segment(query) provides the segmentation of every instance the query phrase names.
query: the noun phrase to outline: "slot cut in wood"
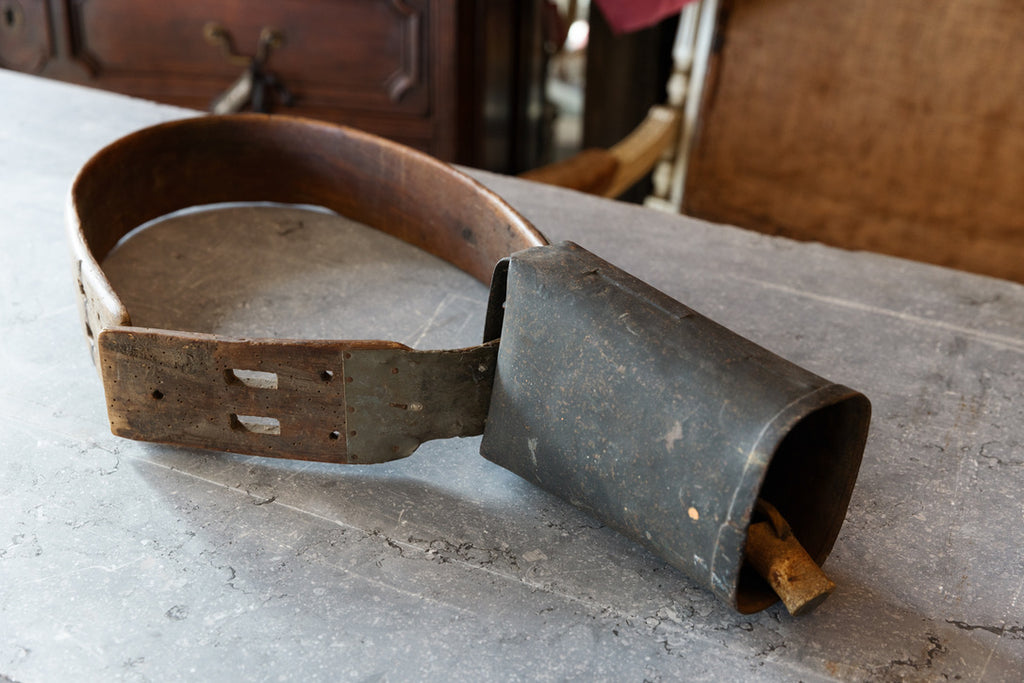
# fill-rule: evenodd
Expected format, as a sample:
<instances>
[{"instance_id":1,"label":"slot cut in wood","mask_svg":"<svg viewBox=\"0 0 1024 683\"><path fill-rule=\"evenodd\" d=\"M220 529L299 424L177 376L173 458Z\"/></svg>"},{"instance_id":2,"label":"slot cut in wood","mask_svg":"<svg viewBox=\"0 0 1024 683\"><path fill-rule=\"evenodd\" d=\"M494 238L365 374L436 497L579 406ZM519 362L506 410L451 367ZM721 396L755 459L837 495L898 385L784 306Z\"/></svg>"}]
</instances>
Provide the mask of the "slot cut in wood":
<instances>
[{"instance_id":1,"label":"slot cut in wood","mask_svg":"<svg viewBox=\"0 0 1024 683\"><path fill-rule=\"evenodd\" d=\"M231 414L231 424L233 429L248 431L255 434L279 436L281 432L280 420L271 417Z\"/></svg>"},{"instance_id":2,"label":"slot cut in wood","mask_svg":"<svg viewBox=\"0 0 1024 683\"><path fill-rule=\"evenodd\" d=\"M238 369L228 369L225 374L229 384L233 384L240 383L251 388L262 389L278 389L278 377L276 373L272 372Z\"/></svg>"}]
</instances>

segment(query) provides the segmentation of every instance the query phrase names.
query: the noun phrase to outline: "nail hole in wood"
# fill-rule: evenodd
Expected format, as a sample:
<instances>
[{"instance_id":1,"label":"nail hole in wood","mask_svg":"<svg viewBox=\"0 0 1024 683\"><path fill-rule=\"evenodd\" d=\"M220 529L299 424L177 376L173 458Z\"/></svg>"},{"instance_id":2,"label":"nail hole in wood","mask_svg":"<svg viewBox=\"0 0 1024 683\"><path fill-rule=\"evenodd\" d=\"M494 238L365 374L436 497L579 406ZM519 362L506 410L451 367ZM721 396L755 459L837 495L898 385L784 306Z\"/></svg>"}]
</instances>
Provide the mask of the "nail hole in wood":
<instances>
[{"instance_id":1,"label":"nail hole in wood","mask_svg":"<svg viewBox=\"0 0 1024 683\"><path fill-rule=\"evenodd\" d=\"M161 391L157 389L152 392L152 398L157 400L161 400L164 396L164 395Z\"/></svg>"},{"instance_id":2,"label":"nail hole in wood","mask_svg":"<svg viewBox=\"0 0 1024 683\"><path fill-rule=\"evenodd\" d=\"M334 375L333 371L329 370L325 370L320 373L320 378L325 382L329 382L333 379Z\"/></svg>"},{"instance_id":3,"label":"nail hole in wood","mask_svg":"<svg viewBox=\"0 0 1024 683\"><path fill-rule=\"evenodd\" d=\"M329 437L330 439L335 440L339 439L340 437L340 432L335 430L335 431L330 432Z\"/></svg>"}]
</instances>

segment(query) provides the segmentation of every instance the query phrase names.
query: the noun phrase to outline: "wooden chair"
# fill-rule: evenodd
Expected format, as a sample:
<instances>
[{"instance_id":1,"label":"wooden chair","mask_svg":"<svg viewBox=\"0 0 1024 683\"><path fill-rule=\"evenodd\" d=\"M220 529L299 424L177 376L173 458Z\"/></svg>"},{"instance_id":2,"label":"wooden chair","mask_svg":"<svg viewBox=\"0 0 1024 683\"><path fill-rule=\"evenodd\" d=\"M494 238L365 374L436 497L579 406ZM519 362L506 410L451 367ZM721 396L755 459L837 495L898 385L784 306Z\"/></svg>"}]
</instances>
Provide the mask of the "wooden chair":
<instances>
[{"instance_id":1,"label":"wooden chair","mask_svg":"<svg viewBox=\"0 0 1024 683\"><path fill-rule=\"evenodd\" d=\"M690 155L682 211L692 215L803 240L814 240L846 248L875 251L1024 282L1024 88L1024 4L999 0L849 0L840 3L790 0L729 0L723 3L700 116L701 128Z\"/></svg>"},{"instance_id":2,"label":"wooden chair","mask_svg":"<svg viewBox=\"0 0 1024 683\"><path fill-rule=\"evenodd\" d=\"M647 205L774 234L852 249L874 251L1024 282L1024 87L1024 4L1002 0L848 0L838 3L803 0L721 0L716 8L705 0L700 24L708 57L706 73L688 73L693 84L702 84L704 93L689 92L683 104L671 104L681 121L666 163L655 175L655 195ZM596 182L607 193L617 187Z\"/></svg>"},{"instance_id":3,"label":"wooden chair","mask_svg":"<svg viewBox=\"0 0 1024 683\"><path fill-rule=\"evenodd\" d=\"M668 103L651 108L644 119L631 133L609 149L587 149L569 159L526 172L521 177L612 198L617 197L654 170L655 194L648 200L648 204L664 210L678 210L679 201L671 205L670 194L681 195L686 159L696 125L696 120L718 0L704 0L683 7L672 52L673 68L667 85Z\"/></svg>"},{"instance_id":4,"label":"wooden chair","mask_svg":"<svg viewBox=\"0 0 1024 683\"><path fill-rule=\"evenodd\" d=\"M645 119L631 134L609 149L587 149L563 161L551 164L523 173L520 177L611 198L617 197L651 171L654 166L662 157L665 151L675 145L679 135L680 114L676 109L666 106L652 107Z\"/></svg>"}]
</instances>

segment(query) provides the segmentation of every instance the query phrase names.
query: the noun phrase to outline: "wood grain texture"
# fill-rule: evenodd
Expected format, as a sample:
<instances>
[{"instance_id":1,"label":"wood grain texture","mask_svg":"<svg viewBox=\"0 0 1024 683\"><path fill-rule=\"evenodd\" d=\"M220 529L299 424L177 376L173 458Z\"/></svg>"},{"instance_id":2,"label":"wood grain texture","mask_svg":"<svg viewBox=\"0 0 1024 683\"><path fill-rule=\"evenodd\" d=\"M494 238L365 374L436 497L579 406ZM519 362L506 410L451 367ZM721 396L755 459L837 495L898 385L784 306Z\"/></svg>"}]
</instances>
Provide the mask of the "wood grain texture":
<instances>
[{"instance_id":1,"label":"wood grain texture","mask_svg":"<svg viewBox=\"0 0 1024 683\"><path fill-rule=\"evenodd\" d=\"M539 133L528 128L538 115L519 91L540 88L546 61L540 50L538 1L485 0L258 0L242 3L231 0L185 3L134 2L127 0L14 0L0 6L0 67L26 72L203 111L238 78L244 67L226 57L222 47L206 40L206 26L219 24L238 55L253 57L263 29L275 29L283 39L270 53L265 66L294 96L293 107L284 106L280 94L270 94L270 111L317 118L363 129L415 147L442 159L508 173L536 165L535 156L520 151L532 148Z\"/></svg>"},{"instance_id":2,"label":"wood grain texture","mask_svg":"<svg viewBox=\"0 0 1024 683\"><path fill-rule=\"evenodd\" d=\"M489 405L498 342L463 350L418 352L395 342L362 342L230 339L214 335L133 328L110 328L99 334L101 367L112 433L125 438L247 454L342 463L378 463L409 456L424 440L481 434Z\"/></svg>"},{"instance_id":3,"label":"wood grain texture","mask_svg":"<svg viewBox=\"0 0 1024 683\"><path fill-rule=\"evenodd\" d=\"M1023 4L1004 0L908 0L897 4L881 0L851 0L842 4L796 0L735 0L725 4L686 190L685 213L783 236L873 251L1024 281L1024 91Z\"/></svg>"},{"instance_id":4,"label":"wood grain texture","mask_svg":"<svg viewBox=\"0 0 1024 683\"><path fill-rule=\"evenodd\" d=\"M425 439L481 434L489 400L497 344L452 351L414 351L396 342L298 341L246 339L133 327L128 311L98 265L127 232L151 219L188 207L234 201L269 201L323 206L404 240L449 262L486 283L498 260L520 249L547 243L544 236L500 199L471 179L425 155L365 133L313 121L283 117L240 115L183 119L145 129L120 139L95 155L81 170L72 189L68 218L80 312L95 361L103 377L112 432L128 438L270 456L342 462L381 462L410 455ZM269 375L254 385L243 380L249 371Z\"/></svg>"},{"instance_id":5,"label":"wood grain texture","mask_svg":"<svg viewBox=\"0 0 1024 683\"><path fill-rule=\"evenodd\" d=\"M545 237L503 201L466 176L425 155L359 131L301 119L275 116L242 115L186 119L145 129L117 141L93 157L79 173L72 190L70 219L73 245L80 243L93 256L86 259L86 269L95 268L123 235L144 222L190 206L237 201L268 201L322 206L393 235L445 259L486 284L497 261L516 250L546 243Z\"/></svg>"},{"instance_id":6,"label":"wood grain texture","mask_svg":"<svg viewBox=\"0 0 1024 683\"><path fill-rule=\"evenodd\" d=\"M211 21L223 25L230 35L239 54L254 55L261 30L269 26L281 31L285 42L270 53L268 64L306 102L319 106L334 105L356 110L417 115L427 114L430 101L429 78L432 74L425 68L424 22L431 8L424 0L402 0L370 2L299 0L284 3L273 0L261 0L240 6L233 3L139 3L128 0L93 0L70 4L80 52L89 54L101 67L104 86L158 99L174 96L212 99L212 94L239 75L240 68L227 60L218 47L204 38L204 26Z\"/></svg>"}]
</instances>

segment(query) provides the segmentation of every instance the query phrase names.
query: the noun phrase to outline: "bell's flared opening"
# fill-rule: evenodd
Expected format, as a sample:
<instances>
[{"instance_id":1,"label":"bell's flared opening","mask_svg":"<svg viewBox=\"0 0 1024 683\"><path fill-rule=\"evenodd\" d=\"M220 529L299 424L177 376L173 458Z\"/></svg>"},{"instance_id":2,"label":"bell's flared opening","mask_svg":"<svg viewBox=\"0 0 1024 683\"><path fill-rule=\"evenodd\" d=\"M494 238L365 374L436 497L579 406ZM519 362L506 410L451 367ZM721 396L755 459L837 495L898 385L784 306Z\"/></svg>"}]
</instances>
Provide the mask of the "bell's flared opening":
<instances>
[{"instance_id":1,"label":"bell's flared opening","mask_svg":"<svg viewBox=\"0 0 1024 683\"><path fill-rule=\"evenodd\" d=\"M837 401L810 411L783 436L771 459L757 496L772 504L788 522L795 536L820 567L830 553L844 520L858 472L867 436L871 408L868 399L859 393L852 392ZM766 608L778 600L778 596L747 562L743 562L736 594L736 608L743 613L753 613Z\"/></svg>"}]
</instances>

